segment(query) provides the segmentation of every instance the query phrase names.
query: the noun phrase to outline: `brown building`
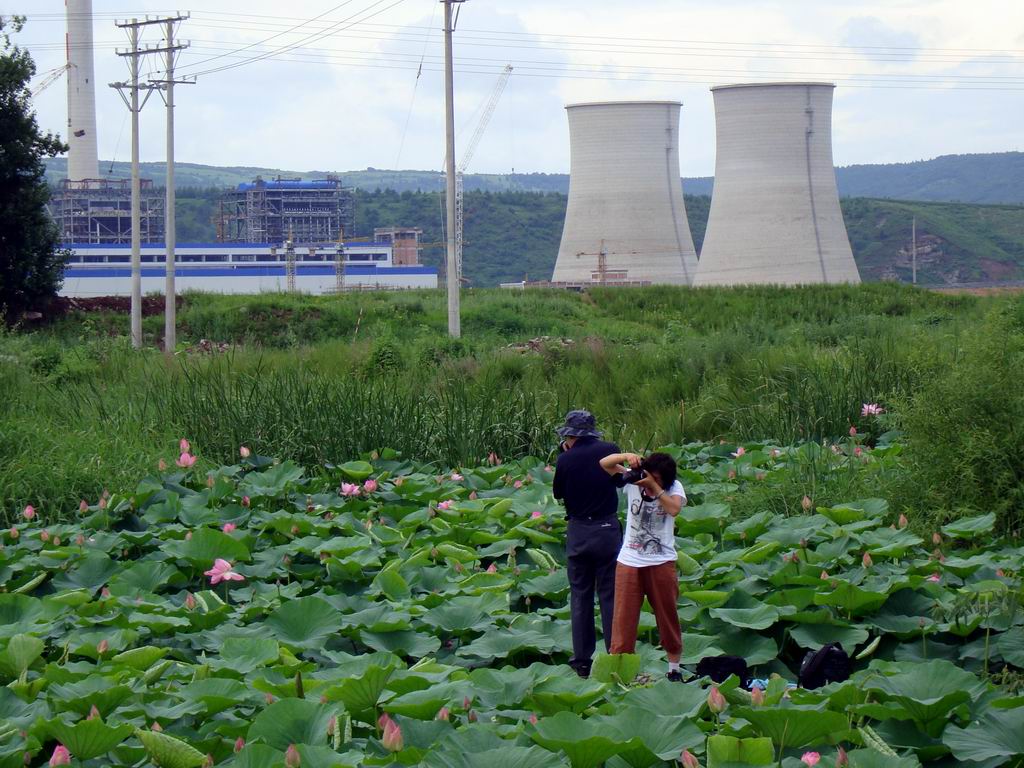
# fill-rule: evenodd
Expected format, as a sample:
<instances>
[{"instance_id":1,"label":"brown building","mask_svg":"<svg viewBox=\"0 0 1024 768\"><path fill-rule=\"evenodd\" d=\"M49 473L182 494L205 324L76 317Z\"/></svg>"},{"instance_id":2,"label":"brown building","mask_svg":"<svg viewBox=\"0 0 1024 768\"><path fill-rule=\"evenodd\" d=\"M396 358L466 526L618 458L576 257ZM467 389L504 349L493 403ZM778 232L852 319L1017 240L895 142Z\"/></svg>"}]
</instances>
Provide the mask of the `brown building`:
<instances>
[{"instance_id":1,"label":"brown building","mask_svg":"<svg viewBox=\"0 0 1024 768\"><path fill-rule=\"evenodd\" d=\"M392 245L393 253L393 265L398 266L414 266L419 265L421 248L420 241L422 230L417 228L408 228L392 227L390 228L375 228L374 233L374 241L380 243L386 243Z\"/></svg>"}]
</instances>

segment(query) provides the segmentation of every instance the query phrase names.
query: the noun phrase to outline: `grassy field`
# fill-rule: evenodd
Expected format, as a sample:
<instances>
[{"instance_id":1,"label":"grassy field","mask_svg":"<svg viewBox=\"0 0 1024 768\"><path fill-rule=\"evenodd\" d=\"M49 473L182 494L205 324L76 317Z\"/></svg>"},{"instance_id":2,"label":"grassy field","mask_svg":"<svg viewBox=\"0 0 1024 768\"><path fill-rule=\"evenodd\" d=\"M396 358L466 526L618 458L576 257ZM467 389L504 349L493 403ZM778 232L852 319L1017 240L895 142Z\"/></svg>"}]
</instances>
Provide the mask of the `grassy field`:
<instances>
[{"instance_id":1,"label":"grassy field","mask_svg":"<svg viewBox=\"0 0 1024 768\"><path fill-rule=\"evenodd\" d=\"M917 506L940 519L979 509L1001 512L1000 525L1017 528L1022 463L1017 425L1024 422L1019 382L1024 374L1024 304L1018 298L941 295L889 284L847 288L696 290L665 288L587 293L466 291L463 316L464 340L446 338L444 296L439 292L352 294L339 297L190 295L180 313L182 346L171 363L156 350L163 318L145 318L147 352L134 353L126 343L127 317L109 314L75 314L35 332L10 332L1 338L0 493L7 512L30 502L69 513L110 486L134 481L187 434L211 459L227 463L242 442L265 455L287 456L309 466L342 461L361 453L391 446L409 457L447 467L480 460L493 450L504 456L549 456L554 446L552 428L570 407L593 409L610 437L633 449L699 439L829 441L846 435L851 425L877 439L881 426L860 419L862 403L877 402L886 408L885 428L907 431L907 472L887 479L886 496L896 505ZM773 506L780 495L748 502Z\"/></svg>"}]
</instances>

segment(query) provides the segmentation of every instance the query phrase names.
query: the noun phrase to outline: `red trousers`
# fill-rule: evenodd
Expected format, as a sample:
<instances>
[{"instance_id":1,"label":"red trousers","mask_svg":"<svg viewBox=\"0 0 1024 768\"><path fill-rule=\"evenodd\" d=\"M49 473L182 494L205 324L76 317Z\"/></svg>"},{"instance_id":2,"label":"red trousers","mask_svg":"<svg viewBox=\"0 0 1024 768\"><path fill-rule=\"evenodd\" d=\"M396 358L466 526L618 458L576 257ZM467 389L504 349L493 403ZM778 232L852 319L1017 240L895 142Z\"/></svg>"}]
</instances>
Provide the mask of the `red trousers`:
<instances>
[{"instance_id":1,"label":"red trousers","mask_svg":"<svg viewBox=\"0 0 1024 768\"><path fill-rule=\"evenodd\" d=\"M644 598L648 599L654 612L662 647L670 655L680 654L682 650L682 638L677 608L678 592L678 579L675 562L671 561L656 566L634 567L618 563L616 569L612 637L610 654L635 653L639 620Z\"/></svg>"}]
</instances>

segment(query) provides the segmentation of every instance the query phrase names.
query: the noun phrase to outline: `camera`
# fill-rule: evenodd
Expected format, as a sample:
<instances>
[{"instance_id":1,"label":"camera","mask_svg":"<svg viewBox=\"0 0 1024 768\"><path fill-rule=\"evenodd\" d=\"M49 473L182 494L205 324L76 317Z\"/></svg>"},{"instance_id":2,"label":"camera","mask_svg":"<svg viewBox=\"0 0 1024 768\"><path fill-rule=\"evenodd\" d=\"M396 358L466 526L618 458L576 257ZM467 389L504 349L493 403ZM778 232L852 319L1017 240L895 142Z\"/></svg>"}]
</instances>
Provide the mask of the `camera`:
<instances>
[{"instance_id":1,"label":"camera","mask_svg":"<svg viewBox=\"0 0 1024 768\"><path fill-rule=\"evenodd\" d=\"M642 465L636 468L632 468L623 473L622 474L622 479L625 483L634 484L648 476L647 472L643 469Z\"/></svg>"}]
</instances>

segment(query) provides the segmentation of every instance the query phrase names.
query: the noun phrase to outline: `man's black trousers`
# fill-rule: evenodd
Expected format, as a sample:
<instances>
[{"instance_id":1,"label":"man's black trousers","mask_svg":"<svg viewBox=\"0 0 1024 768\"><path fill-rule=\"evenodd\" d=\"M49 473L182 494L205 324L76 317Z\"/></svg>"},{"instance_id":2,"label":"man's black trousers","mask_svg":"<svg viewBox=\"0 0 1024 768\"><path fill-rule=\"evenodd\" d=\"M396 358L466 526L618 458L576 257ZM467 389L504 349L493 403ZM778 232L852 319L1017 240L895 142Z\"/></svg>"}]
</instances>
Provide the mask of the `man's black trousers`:
<instances>
[{"instance_id":1,"label":"man's black trousers","mask_svg":"<svg viewBox=\"0 0 1024 768\"><path fill-rule=\"evenodd\" d=\"M599 601L604 642L607 651L611 640L613 615L616 560L622 541L622 529L617 516L599 520L569 520L566 545L568 578L570 586L570 599L573 652L569 664L579 670L589 670L596 645L594 613L595 592Z\"/></svg>"}]
</instances>

